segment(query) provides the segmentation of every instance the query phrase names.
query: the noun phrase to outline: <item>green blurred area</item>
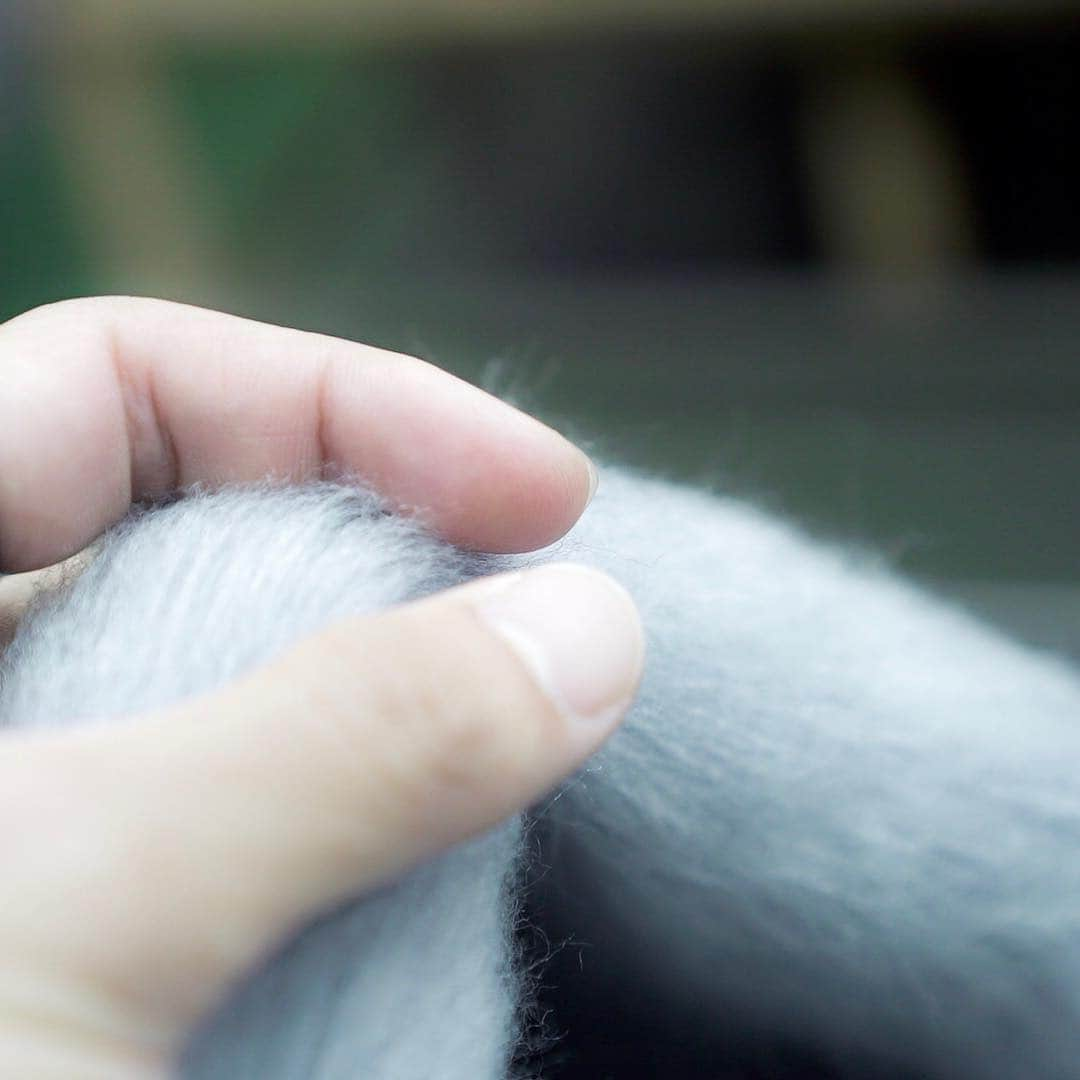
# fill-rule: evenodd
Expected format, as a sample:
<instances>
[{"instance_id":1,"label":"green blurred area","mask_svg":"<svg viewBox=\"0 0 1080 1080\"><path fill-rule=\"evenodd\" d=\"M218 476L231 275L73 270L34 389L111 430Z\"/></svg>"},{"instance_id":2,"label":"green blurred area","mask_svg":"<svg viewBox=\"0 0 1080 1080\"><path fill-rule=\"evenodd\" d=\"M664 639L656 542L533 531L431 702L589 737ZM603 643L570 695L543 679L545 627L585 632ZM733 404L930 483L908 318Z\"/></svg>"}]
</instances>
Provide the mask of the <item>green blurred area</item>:
<instances>
[{"instance_id":1,"label":"green blurred area","mask_svg":"<svg viewBox=\"0 0 1080 1080\"><path fill-rule=\"evenodd\" d=\"M31 101L19 118L22 122L6 130L0 142L0 321L30 307L60 297L93 293L95 284L91 255L80 241L78 227L63 178L62 149L56 144L38 101Z\"/></svg>"}]
</instances>

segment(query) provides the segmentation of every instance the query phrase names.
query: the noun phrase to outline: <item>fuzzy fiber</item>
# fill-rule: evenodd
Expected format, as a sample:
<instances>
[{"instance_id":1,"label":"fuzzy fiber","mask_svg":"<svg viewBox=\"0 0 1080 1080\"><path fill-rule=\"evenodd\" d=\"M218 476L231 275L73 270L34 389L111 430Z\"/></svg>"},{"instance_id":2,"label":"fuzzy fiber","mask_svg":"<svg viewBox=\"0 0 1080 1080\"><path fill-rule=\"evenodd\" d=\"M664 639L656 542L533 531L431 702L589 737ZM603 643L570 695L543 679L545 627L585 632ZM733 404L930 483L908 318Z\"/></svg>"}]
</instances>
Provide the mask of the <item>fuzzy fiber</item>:
<instances>
[{"instance_id":1,"label":"fuzzy fiber","mask_svg":"<svg viewBox=\"0 0 1080 1080\"><path fill-rule=\"evenodd\" d=\"M393 887L319 922L270 961L198 1035L185 1062L190 1076L499 1080L508 1073L520 1012L511 938L522 873L543 938L582 943L571 964L553 961L547 981L565 984L555 1025L600 1076L635 1030L668 1049L648 1075L788 1075L1049 1078L1080 1075L1080 676L1063 661L1024 650L856 555L822 545L747 505L608 469L595 502L565 541L535 556L491 560L461 553L383 511L372 496L332 485L200 495L136 516L113 532L89 571L25 622L2 664L0 724L75 722L162 704L217 685L341 614L374 610L491 570L567 558L605 568L632 591L644 616L650 649L643 689L622 732L536 814L525 871L516 822L433 861Z\"/></svg>"}]
</instances>

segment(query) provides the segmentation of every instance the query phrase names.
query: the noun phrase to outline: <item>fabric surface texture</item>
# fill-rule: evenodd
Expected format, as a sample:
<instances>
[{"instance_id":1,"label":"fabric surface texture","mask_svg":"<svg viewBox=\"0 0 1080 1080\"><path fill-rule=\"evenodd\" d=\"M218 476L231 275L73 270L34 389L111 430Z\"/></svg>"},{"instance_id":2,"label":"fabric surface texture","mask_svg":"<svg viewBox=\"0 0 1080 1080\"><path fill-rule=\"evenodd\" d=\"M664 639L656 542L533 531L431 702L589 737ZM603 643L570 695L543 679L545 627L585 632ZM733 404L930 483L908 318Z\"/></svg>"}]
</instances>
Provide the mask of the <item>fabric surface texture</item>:
<instances>
[{"instance_id":1,"label":"fabric surface texture","mask_svg":"<svg viewBox=\"0 0 1080 1080\"><path fill-rule=\"evenodd\" d=\"M532 811L423 865L396 884L324 916L266 962L195 1035L182 1066L188 1077L407 1080L503 1080L511 1076L561 1077L588 1061L593 1075L632 1076L612 1064L637 1055L649 1075L758 1076L1080 1077L1080 676L1064 660L1025 649L899 579L869 556L819 542L746 503L608 468L583 520L557 545L529 556L487 557L459 551L387 511L374 495L342 483L200 492L133 514L107 536L89 568L27 617L0 665L0 725L98 722L212 689L337 618L378 610L490 572L561 559L607 570L635 595L650 640L643 688L623 728L581 771Z\"/></svg>"}]
</instances>

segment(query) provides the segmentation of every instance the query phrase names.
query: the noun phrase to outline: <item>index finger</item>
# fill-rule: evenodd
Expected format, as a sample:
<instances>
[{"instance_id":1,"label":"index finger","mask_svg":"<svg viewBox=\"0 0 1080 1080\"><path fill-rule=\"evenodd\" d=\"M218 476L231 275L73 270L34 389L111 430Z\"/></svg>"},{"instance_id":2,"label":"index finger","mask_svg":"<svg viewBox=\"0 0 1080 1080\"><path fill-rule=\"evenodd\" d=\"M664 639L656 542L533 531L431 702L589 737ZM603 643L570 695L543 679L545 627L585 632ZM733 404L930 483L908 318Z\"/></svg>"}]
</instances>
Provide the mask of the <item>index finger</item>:
<instances>
[{"instance_id":1,"label":"index finger","mask_svg":"<svg viewBox=\"0 0 1080 1080\"><path fill-rule=\"evenodd\" d=\"M437 532L459 545L495 552L525 551L553 542L573 524L588 501L596 475L584 454L552 429L424 361L339 339L265 324L160 300L118 297L69 301L37 309L0 326L0 571L18 571L54 563L78 550L124 513L133 499L158 496L188 484L309 478L331 464L365 479L401 509L420 513Z\"/></svg>"}]
</instances>

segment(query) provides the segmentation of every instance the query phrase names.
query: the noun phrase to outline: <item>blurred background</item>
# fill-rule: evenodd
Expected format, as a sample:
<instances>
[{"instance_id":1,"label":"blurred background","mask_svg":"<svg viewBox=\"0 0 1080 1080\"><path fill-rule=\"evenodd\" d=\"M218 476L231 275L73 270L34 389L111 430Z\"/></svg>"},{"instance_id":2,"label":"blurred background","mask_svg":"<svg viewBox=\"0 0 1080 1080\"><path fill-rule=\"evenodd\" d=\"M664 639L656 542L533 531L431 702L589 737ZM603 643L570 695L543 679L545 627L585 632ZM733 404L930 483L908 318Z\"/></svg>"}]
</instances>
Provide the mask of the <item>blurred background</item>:
<instances>
[{"instance_id":1,"label":"blurred background","mask_svg":"<svg viewBox=\"0 0 1080 1080\"><path fill-rule=\"evenodd\" d=\"M822 534L864 544L1038 642L1080 653L1080 506L1074 481L1080 457L1080 157L1074 150L1080 106L1080 4L1014 0L576 0L572 3L376 0L0 3L0 318L59 297L107 291L164 295L411 351L512 396L611 456L746 494L798 516Z\"/></svg>"},{"instance_id":2,"label":"blurred background","mask_svg":"<svg viewBox=\"0 0 1080 1080\"><path fill-rule=\"evenodd\" d=\"M1080 654L1080 508L1074 479L1080 458L1080 157L1074 150L1080 101L1080 4L1016 0L583 0L560 2L461 0L211 0L0 3L0 318L60 297L107 291L164 295L411 351L510 395L608 455L745 494L798 516L822 534L866 545L1036 642Z\"/></svg>"},{"instance_id":3,"label":"blurred background","mask_svg":"<svg viewBox=\"0 0 1080 1080\"><path fill-rule=\"evenodd\" d=\"M163 295L413 352L515 398L607 456L742 494L800 518L816 533L866 547L1030 641L1080 657L1080 213L1079 209L1080 3L1004 0L210 0L0 3L0 318L63 296L110 291ZM571 1036L565 1075L608 1076L601 1063L577 1060ZM631 1049L648 1076L650 1054L673 1054L654 1040Z\"/></svg>"},{"instance_id":4,"label":"blurred background","mask_svg":"<svg viewBox=\"0 0 1080 1080\"><path fill-rule=\"evenodd\" d=\"M865 545L1035 642L1080 654L1080 506L1074 480L1080 457L1080 156L1074 152L1080 103L1080 4L1026 0L314 0L91 0L68 4L0 1L0 318L60 297L107 291L163 295L407 350L512 396L608 456L748 495L800 518L820 534Z\"/></svg>"}]
</instances>

